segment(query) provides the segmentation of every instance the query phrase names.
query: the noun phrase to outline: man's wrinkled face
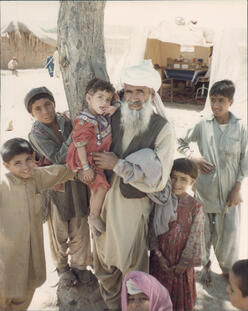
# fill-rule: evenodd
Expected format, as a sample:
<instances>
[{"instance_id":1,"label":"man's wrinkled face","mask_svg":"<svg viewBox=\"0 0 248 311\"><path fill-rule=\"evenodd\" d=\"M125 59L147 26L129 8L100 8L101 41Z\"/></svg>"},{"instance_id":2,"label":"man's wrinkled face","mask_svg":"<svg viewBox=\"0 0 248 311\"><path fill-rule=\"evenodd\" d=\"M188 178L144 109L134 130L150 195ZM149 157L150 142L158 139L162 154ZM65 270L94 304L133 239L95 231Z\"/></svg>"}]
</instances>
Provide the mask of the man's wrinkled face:
<instances>
[{"instance_id":1,"label":"man's wrinkled face","mask_svg":"<svg viewBox=\"0 0 248 311\"><path fill-rule=\"evenodd\" d=\"M150 95L152 95L152 99L154 96L154 91L151 89L145 86L134 86L126 84L124 84L124 94L125 100L128 104L129 109L138 111L142 109L143 108L143 104L148 100Z\"/></svg>"}]
</instances>

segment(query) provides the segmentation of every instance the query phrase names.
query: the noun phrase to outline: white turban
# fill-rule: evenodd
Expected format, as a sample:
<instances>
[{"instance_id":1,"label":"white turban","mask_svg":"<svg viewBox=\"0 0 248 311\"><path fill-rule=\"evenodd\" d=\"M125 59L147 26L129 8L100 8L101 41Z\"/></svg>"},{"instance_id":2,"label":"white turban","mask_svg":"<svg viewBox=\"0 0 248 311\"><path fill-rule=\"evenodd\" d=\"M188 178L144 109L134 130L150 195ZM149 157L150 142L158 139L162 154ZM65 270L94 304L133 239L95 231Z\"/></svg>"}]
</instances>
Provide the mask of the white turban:
<instances>
[{"instance_id":1,"label":"white turban","mask_svg":"<svg viewBox=\"0 0 248 311\"><path fill-rule=\"evenodd\" d=\"M126 285L128 294L133 295L138 294L143 292L137 287L137 286L130 278L128 281L127 279Z\"/></svg>"},{"instance_id":2,"label":"white turban","mask_svg":"<svg viewBox=\"0 0 248 311\"><path fill-rule=\"evenodd\" d=\"M138 65L133 66L125 68L122 73L121 76L121 84L128 84L134 86L145 86L153 89L157 92L159 89L161 85L161 78L159 73L153 68L152 62L149 58L149 60L144 60Z\"/></svg>"},{"instance_id":3,"label":"white turban","mask_svg":"<svg viewBox=\"0 0 248 311\"><path fill-rule=\"evenodd\" d=\"M122 85L127 84L134 86L145 86L149 88L151 88L155 91L154 104L158 114L165 118L166 118L166 114L165 110L164 105L158 93L157 92L159 89L161 85L161 77L159 73L153 67L151 59L147 60L143 60L139 65L132 66L125 69L123 71L121 75L121 83Z\"/></svg>"}]
</instances>

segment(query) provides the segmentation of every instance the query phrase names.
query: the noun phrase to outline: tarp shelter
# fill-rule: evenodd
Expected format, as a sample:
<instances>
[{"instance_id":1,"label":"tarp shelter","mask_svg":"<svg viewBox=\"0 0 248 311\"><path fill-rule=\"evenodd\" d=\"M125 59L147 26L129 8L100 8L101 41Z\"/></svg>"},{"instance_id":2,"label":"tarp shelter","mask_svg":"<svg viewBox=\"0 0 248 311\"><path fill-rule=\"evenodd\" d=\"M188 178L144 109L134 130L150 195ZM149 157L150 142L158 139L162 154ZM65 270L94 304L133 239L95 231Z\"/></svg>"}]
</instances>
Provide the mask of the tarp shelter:
<instances>
[{"instance_id":1,"label":"tarp shelter","mask_svg":"<svg viewBox=\"0 0 248 311\"><path fill-rule=\"evenodd\" d=\"M32 68L40 68L45 66L46 57L54 52L56 47L56 33L50 33L46 32L40 28L31 24L18 21L10 21L7 25L3 26L1 30L1 69L7 69L7 65L10 60L13 56L17 57L19 69Z\"/></svg>"},{"instance_id":2,"label":"tarp shelter","mask_svg":"<svg viewBox=\"0 0 248 311\"><path fill-rule=\"evenodd\" d=\"M105 37L107 65L108 72L113 83L118 86L120 73L125 66L136 64L144 58L147 44L147 40L158 40L183 45L190 40L185 36L185 32L176 32L171 29L177 17L183 17L188 28L190 20L197 20L196 28L191 31L195 40L199 40L197 45L195 41L191 42L198 46L206 46L213 45L213 50L210 81L210 87L216 81L222 79L231 79L236 85L235 103L232 108L236 113L244 118L247 116L247 44L246 40L247 36L247 18L246 14L247 10L247 2L238 0L234 2L230 1L157 1L148 2L143 1L131 3L122 4L123 8L114 11L114 4L107 3L105 17ZM205 112L209 106L209 99L207 98ZM157 35L150 37L152 33Z\"/></svg>"}]
</instances>

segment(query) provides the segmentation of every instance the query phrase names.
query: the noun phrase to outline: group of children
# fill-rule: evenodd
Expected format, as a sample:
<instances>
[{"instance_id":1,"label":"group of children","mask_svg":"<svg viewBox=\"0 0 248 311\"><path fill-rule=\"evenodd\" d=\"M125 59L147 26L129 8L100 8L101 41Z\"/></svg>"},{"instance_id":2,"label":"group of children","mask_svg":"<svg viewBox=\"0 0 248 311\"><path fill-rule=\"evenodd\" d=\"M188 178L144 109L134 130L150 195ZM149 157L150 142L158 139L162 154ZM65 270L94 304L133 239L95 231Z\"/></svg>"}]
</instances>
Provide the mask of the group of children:
<instances>
[{"instance_id":1,"label":"group of children","mask_svg":"<svg viewBox=\"0 0 248 311\"><path fill-rule=\"evenodd\" d=\"M235 87L230 80L222 80L213 85L210 92L212 115L196 124L194 128L188 131L185 137L179 140L179 151L185 154L187 158L175 159L171 172L172 193L177 197L177 219L169 223L169 227L166 232L156 237L156 243L151 246L150 271L169 291L174 310L192 310L196 300L195 276L194 267L204 264L205 280L210 281L210 267L209 252L212 244L224 276L229 276L230 284L227 289L232 303L243 310L248 310L248 260L240 261L233 265L237 258L239 231L240 203L240 189L242 180L247 174L248 167L247 136L243 123L228 110L232 104ZM101 221L100 214L102 204L109 186L103 171L96 167L92 159L92 152L109 150L111 143L111 128L110 117L119 107L114 88L110 83L93 78L86 88L86 100L89 107L76 117L72 134L72 142L69 133L65 140L58 125L59 120L55 118L55 113L51 93L45 87L28 102L27 110L40 121L40 136L46 126L55 133L55 137L61 144L58 155L49 145L43 146L30 135L32 146L25 139L15 138L4 143L1 149L1 154L4 166L9 170L1 182L0 211L0 243L1 247L0 258L0 310L26 310L32 298L35 289L45 281L45 263L43 245L41 205L41 192L55 185L77 177L90 187L91 195L88 221L94 235L98 236L105 231L105 224ZM37 167L33 149L41 155L46 156L47 164L62 163L53 166ZM189 146L189 142L197 142L202 158L195 158ZM187 193L188 188L194 186L195 198ZM42 114L42 109L49 111ZM87 259L82 265L87 265ZM68 165L61 165L66 161Z\"/></svg>"}]
</instances>

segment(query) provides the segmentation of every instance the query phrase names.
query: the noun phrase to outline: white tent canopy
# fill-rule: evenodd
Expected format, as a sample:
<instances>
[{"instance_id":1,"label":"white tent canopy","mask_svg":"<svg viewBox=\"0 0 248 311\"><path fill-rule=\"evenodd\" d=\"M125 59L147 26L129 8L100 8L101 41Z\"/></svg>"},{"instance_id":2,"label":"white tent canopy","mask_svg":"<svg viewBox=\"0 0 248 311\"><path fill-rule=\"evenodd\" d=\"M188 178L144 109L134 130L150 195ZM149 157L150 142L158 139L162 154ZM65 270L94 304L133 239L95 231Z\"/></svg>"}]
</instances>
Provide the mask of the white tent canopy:
<instances>
[{"instance_id":1,"label":"white tent canopy","mask_svg":"<svg viewBox=\"0 0 248 311\"><path fill-rule=\"evenodd\" d=\"M246 29L247 25L247 5L246 1L241 0L233 1L157 1L147 2L143 1L123 2L117 5L115 1L111 2L107 2L105 16L105 42L107 66L111 81L118 87L120 72L124 67L135 64L143 59L146 45L147 38L155 38L162 41L175 43L183 45L188 44L205 46L209 46L213 44L213 50L210 81L210 87L215 82L222 79L231 79L236 85L235 103L232 108L238 115L242 115L243 118L247 116L247 59L246 55L247 47L247 33ZM177 26L175 22L178 17L182 17L185 21L185 25ZM208 112L209 100L207 97L205 112ZM197 21L196 26L190 21Z\"/></svg>"},{"instance_id":2,"label":"white tent canopy","mask_svg":"<svg viewBox=\"0 0 248 311\"><path fill-rule=\"evenodd\" d=\"M152 39L156 39L165 42L173 43L182 45L201 46L208 47L213 44L207 42L204 36L204 30L191 22L183 24L177 24L175 21L171 22L167 20L164 20L157 26L152 29L148 34L148 38ZM181 21L184 21L183 17Z\"/></svg>"}]
</instances>

